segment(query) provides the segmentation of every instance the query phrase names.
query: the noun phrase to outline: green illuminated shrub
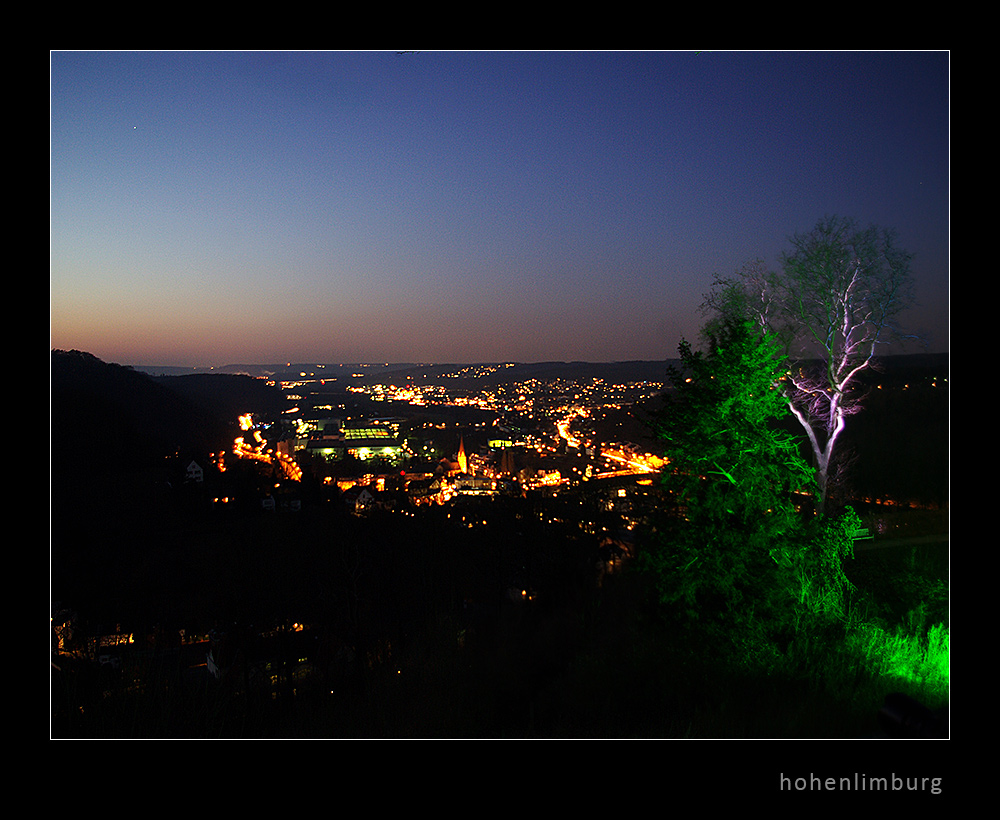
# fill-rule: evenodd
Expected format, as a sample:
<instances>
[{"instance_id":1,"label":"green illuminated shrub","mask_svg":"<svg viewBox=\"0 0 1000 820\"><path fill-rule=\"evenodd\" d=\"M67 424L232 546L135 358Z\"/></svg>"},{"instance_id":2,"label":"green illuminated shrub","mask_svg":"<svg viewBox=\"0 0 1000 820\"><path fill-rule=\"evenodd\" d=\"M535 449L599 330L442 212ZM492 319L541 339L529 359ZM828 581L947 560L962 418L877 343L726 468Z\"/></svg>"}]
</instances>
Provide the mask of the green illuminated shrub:
<instances>
[{"instance_id":1,"label":"green illuminated shrub","mask_svg":"<svg viewBox=\"0 0 1000 820\"><path fill-rule=\"evenodd\" d=\"M819 517L801 527L794 554L789 557L790 569L788 591L795 601L800 613L815 617L846 619L850 596L853 588L844 571L844 561L853 556L853 536L860 527L860 517L848 506L837 518Z\"/></svg>"},{"instance_id":2,"label":"green illuminated shrub","mask_svg":"<svg viewBox=\"0 0 1000 820\"><path fill-rule=\"evenodd\" d=\"M681 368L669 371L673 388L652 427L663 442L669 465L663 484L672 505L660 522L656 546L646 557L646 566L654 571L662 604L691 620L743 622L771 606L775 591L801 562L802 542L799 519L791 499L794 492L812 488L813 472L800 456L798 442L776 424L789 410L778 386L784 374L784 361L773 338L760 332L752 323L732 318L711 323L706 330L707 352L695 351L686 340L680 344Z\"/></svg>"}]
</instances>

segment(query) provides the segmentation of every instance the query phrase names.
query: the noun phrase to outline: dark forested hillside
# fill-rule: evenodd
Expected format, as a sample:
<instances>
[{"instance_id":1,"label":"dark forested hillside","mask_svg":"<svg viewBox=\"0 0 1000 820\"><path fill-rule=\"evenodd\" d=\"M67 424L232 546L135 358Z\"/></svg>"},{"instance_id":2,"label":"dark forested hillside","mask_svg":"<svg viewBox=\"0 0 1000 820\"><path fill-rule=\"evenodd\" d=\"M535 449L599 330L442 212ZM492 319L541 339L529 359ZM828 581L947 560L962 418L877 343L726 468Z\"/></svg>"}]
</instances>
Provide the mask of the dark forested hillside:
<instances>
[{"instance_id":1,"label":"dark forested hillside","mask_svg":"<svg viewBox=\"0 0 1000 820\"><path fill-rule=\"evenodd\" d=\"M143 470L177 448L204 445L220 432L218 421L186 399L146 376L119 365L106 363L89 354L76 351L52 351L50 397L53 474L57 480L62 472L92 476L98 473Z\"/></svg>"},{"instance_id":2,"label":"dark forested hillside","mask_svg":"<svg viewBox=\"0 0 1000 820\"><path fill-rule=\"evenodd\" d=\"M242 375L221 374L196 374L153 377L155 382L162 385L219 418L231 421L244 412L253 412L276 418L284 407L283 395L273 386L269 386L265 380Z\"/></svg>"},{"instance_id":3,"label":"dark forested hillside","mask_svg":"<svg viewBox=\"0 0 1000 820\"><path fill-rule=\"evenodd\" d=\"M53 350L51 354L50 405L50 482L52 591L55 596L69 595L82 604L90 591L98 601L109 597L94 591L107 589L110 584L123 590L135 584L136 562L152 553L154 540L174 514L164 504L170 485L182 480L184 468L193 458L205 466L208 454L230 446L237 427L237 412L256 412L271 407L280 393L260 380L234 376L208 376L190 383L186 378L156 379L118 364L106 363L86 352Z\"/></svg>"},{"instance_id":4,"label":"dark forested hillside","mask_svg":"<svg viewBox=\"0 0 1000 820\"><path fill-rule=\"evenodd\" d=\"M50 394L52 466L55 479L63 472L78 475L146 469L175 452L206 453L229 444L237 413L270 408L281 395L261 381L239 376L199 376L156 379L123 366L104 362L87 352L52 350Z\"/></svg>"}]
</instances>

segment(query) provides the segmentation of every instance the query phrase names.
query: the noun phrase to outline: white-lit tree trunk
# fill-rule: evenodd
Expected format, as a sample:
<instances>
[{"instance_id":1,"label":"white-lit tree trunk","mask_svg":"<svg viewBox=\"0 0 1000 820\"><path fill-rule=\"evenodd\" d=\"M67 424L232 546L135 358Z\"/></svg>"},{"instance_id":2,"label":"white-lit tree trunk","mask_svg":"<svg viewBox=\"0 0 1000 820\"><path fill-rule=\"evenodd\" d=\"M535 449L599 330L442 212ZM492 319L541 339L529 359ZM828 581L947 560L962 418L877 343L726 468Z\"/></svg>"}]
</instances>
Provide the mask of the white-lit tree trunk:
<instances>
[{"instance_id":1,"label":"white-lit tree trunk","mask_svg":"<svg viewBox=\"0 0 1000 820\"><path fill-rule=\"evenodd\" d=\"M789 373L789 401L792 411L803 425L814 454L821 492L819 500L821 512L827 501L830 470L836 456L836 446L849 415L859 412L864 405L857 377L873 365L879 345L902 335L894 324L897 317L911 302L910 254L895 247L894 233L873 227L860 230L854 221L835 218L822 219L811 232L792 237L794 251L782 257L782 273L777 279L777 296L784 316L799 344L796 352L804 359L811 354L819 359L818 369L810 373L805 367Z\"/></svg>"},{"instance_id":2,"label":"white-lit tree trunk","mask_svg":"<svg viewBox=\"0 0 1000 820\"><path fill-rule=\"evenodd\" d=\"M825 411L805 409L796 404L796 398L803 393L803 388L796 385L790 394L789 407L804 429L810 444L817 473L816 478L818 490L818 510L820 514L824 512L828 491L830 468L838 439L846 424L847 409L838 400L836 396L830 398ZM824 399L817 394L811 403L813 408ZM825 435L822 439L817 428L821 428Z\"/></svg>"},{"instance_id":3,"label":"white-lit tree trunk","mask_svg":"<svg viewBox=\"0 0 1000 820\"><path fill-rule=\"evenodd\" d=\"M705 306L721 314L737 310L754 317L763 328L786 340L791 359L798 362L786 375L785 388L791 411L800 422L809 441L817 473L820 512L826 507L831 470L837 455L837 445L848 416L861 411L863 404L858 375L873 366L878 348L892 338L902 337L894 321L911 303L910 254L896 247L894 233L874 227L860 230L853 220L830 217L820 221L812 231L792 237L793 252L783 255L781 273L770 273L759 262L744 267L734 279L716 280L714 292L707 297Z\"/></svg>"}]
</instances>

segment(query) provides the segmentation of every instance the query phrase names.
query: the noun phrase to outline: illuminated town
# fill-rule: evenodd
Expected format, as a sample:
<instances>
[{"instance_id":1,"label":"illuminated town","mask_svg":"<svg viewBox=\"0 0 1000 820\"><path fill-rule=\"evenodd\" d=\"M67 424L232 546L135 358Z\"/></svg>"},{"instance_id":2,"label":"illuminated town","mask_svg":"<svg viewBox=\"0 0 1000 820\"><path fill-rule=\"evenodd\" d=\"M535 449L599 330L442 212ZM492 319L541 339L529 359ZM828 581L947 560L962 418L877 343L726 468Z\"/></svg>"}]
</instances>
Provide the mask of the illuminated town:
<instances>
[{"instance_id":1,"label":"illuminated town","mask_svg":"<svg viewBox=\"0 0 1000 820\"><path fill-rule=\"evenodd\" d=\"M433 380L405 374L399 383L378 379L378 365L371 374L364 365L352 370L346 387L331 393L330 365L276 377L261 377L280 390L289 405L280 418L261 418L246 414L239 418L240 432L230 453L220 453L212 460L221 471L233 456L272 464L282 484L301 481L304 469L340 491L362 497L357 510L398 506L402 496L410 507L446 503L462 496L490 496L541 491L550 496L589 484L593 489L610 487L609 479L616 479L613 496L624 499L627 487L648 487L665 462L646 443L607 435L616 418L630 419L631 434L644 432L629 414L630 406L651 399L663 390L664 383L650 380L611 382L599 377L497 381L514 363L440 369ZM368 412L358 416L359 401L368 405ZM264 498L261 503L270 507L274 499ZM386 487L402 491L388 495ZM374 412L389 407L390 413Z\"/></svg>"}]
</instances>

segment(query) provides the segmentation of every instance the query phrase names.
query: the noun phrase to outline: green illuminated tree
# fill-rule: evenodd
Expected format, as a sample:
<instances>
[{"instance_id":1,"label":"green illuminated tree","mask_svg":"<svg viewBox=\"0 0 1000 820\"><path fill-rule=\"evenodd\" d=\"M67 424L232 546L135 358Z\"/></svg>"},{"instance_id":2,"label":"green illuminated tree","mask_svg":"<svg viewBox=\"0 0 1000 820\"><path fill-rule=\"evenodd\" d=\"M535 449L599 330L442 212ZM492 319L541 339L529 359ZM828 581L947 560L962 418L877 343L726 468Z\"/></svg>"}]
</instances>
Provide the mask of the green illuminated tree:
<instances>
[{"instance_id":1,"label":"green illuminated tree","mask_svg":"<svg viewBox=\"0 0 1000 820\"><path fill-rule=\"evenodd\" d=\"M768 600L781 584L779 574L792 564L799 524L792 500L795 493L812 489L813 471L800 455L798 442L776 423L789 412L781 386L787 367L776 340L753 323L732 313L718 317L705 327L705 351L695 351L687 340L680 343L681 366L668 372L673 388L652 427L661 439L669 463L663 482L674 507L660 529L659 542L646 558L656 575L662 602L693 617L740 621Z\"/></svg>"},{"instance_id":2,"label":"green illuminated tree","mask_svg":"<svg viewBox=\"0 0 1000 820\"><path fill-rule=\"evenodd\" d=\"M720 316L740 315L751 318L756 326L780 339L791 359L782 384L788 406L806 433L816 466L820 511L824 508L837 453L837 445L849 417L863 409L863 394L859 387L859 375L875 365L876 355L891 340L908 337L898 326L899 317L912 303L911 255L897 246L894 232L873 226L863 229L853 220L827 216L810 231L791 237L792 250L782 255L780 272L770 272L759 262L745 267L733 278L717 280L712 292L706 297L705 307Z\"/></svg>"}]
</instances>

